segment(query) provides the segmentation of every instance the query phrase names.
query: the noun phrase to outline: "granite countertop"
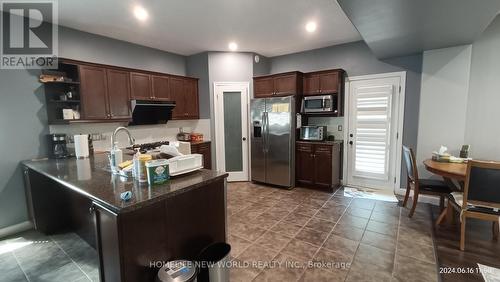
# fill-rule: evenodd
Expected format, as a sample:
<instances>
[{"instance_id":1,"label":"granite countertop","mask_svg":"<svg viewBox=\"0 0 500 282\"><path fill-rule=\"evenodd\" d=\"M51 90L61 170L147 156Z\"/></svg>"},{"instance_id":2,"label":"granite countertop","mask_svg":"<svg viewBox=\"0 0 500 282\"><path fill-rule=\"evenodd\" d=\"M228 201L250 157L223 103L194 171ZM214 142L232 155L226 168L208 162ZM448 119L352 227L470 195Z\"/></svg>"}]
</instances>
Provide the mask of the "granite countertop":
<instances>
[{"instance_id":1,"label":"granite countertop","mask_svg":"<svg viewBox=\"0 0 500 282\"><path fill-rule=\"evenodd\" d=\"M323 141L319 141L301 140L297 140L296 143L305 143L316 144L325 145L342 144L343 142L343 140L327 141L328 140Z\"/></svg>"},{"instance_id":2,"label":"granite countertop","mask_svg":"<svg viewBox=\"0 0 500 282\"><path fill-rule=\"evenodd\" d=\"M118 175L113 175L109 170L108 157L104 154L96 154L92 157L87 159L77 159L73 158L65 159L47 159L23 161L23 165L56 181L64 186L93 200L107 207L117 213L121 213L131 211L137 209L190 190L201 188L208 184L227 177L227 173L204 169L187 174L173 177L166 183L161 185L150 186L146 183L140 183L130 178L126 178ZM120 199L120 194L126 191L132 191L132 198L128 201L124 201ZM123 158L128 159L125 153Z\"/></svg>"},{"instance_id":3,"label":"granite countertop","mask_svg":"<svg viewBox=\"0 0 500 282\"><path fill-rule=\"evenodd\" d=\"M209 143L212 141L208 140L205 140L201 141L191 141L189 142L193 145L202 144Z\"/></svg>"}]
</instances>

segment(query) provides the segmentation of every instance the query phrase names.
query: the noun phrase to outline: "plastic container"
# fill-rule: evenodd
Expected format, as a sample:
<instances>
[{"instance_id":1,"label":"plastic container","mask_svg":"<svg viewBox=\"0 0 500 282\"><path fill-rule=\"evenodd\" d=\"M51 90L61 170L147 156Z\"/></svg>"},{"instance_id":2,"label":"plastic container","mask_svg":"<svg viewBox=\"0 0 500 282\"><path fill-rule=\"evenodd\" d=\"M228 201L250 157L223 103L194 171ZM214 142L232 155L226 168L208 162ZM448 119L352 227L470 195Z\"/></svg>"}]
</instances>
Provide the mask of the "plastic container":
<instances>
[{"instance_id":1,"label":"plastic container","mask_svg":"<svg viewBox=\"0 0 500 282\"><path fill-rule=\"evenodd\" d=\"M145 165L146 167L148 183L150 185L159 185L164 183L168 181L169 179L169 168L168 161L165 159L156 159L158 160L153 160L147 161Z\"/></svg>"},{"instance_id":2,"label":"plastic container","mask_svg":"<svg viewBox=\"0 0 500 282\"><path fill-rule=\"evenodd\" d=\"M147 177L146 162L152 160L152 156L147 154L141 154L137 156L136 165L137 165L136 170L137 175L136 176L139 182L143 183L148 181Z\"/></svg>"},{"instance_id":3,"label":"plastic container","mask_svg":"<svg viewBox=\"0 0 500 282\"><path fill-rule=\"evenodd\" d=\"M229 266L231 246L226 243L221 242L219 243L215 243L210 245L201 251L198 257L198 261L200 266L200 269L198 277L198 281L223 282L229 282L230 268Z\"/></svg>"},{"instance_id":4,"label":"plastic container","mask_svg":"<svg viewBox=\"0 0 500 282\"><path fill-rule=\"evenodd\" d=\"M191 142L202 142L203 140L203 134L199 133L191 133L190 139L191 137Z\"/></svg>"},{"instance_id":5,"label":"plastic container","mask_svg":"<svg viewBox=\"0 0 500 282\"><path fill-rule=\"evenodd\" d=\"M123 154L122 150L118 148L117 143L116 141L110 152L111 156L111 167L113 171L118 171L118 165L122 163L123 161Z\"/></svg>"}]
</instances>

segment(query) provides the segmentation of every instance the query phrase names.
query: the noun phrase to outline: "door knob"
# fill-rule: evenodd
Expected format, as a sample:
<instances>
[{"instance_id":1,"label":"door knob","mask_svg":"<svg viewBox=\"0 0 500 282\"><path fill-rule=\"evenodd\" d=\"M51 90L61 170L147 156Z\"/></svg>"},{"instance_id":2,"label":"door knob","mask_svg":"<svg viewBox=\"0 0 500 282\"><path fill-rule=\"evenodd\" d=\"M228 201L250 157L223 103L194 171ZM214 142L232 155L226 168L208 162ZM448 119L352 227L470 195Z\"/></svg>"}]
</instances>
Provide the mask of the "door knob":
<instances>
[{"instance_id":1,"label":"door knob","mask_svg":"<svg viewBox=\"0 0 500 282\"><path fill-rule=\"evenodd\" d=\"M350 137L353 137L353 134L351 132Z\"/></svg>"},{"instance_id":2,"label":"door knob","mask_svg":"<svg viewBox=\"0 0 500 282\"><path fill-rule=\"evenodd\" d=\"M353 141L349 141L349 144L352 145L353 145Z\"/></svg>"},{"instance_id":3,"label":"door knob","mask_svg":"<svg viewBox=\"0 0 500 282\"><path fill-rule=\"evenodd\" d=\"M245 141L246 141L246 137L243 137L242 140Z\"/></svg>"}]
</instances>

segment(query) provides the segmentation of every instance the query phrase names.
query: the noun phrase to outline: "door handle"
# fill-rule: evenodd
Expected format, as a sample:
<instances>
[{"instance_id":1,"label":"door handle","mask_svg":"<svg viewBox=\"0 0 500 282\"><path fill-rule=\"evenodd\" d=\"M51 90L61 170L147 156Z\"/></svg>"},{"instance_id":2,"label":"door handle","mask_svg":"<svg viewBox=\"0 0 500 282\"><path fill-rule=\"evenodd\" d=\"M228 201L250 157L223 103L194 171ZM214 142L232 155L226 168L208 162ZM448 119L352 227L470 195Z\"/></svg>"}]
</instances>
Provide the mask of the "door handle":
<instances>
[{"instance_id":1,"label":"door handle","mask_svg":"<svg viewBox=\"0 0 500 282\"><path fill-rule=\"evenodd\" d=\"M352 145L353 145L353 141L349 141L349 144Z\"/></svg>"},{"instance_id":2,"label":"door handle","mask_svg":"<svg viewBox=\"0 0 500 282\"><path fill-rule=\"evenodd\" d=\"M246 141L246 137L243 137L242 140L245 141Z\"/></svg>"}]
</instances>

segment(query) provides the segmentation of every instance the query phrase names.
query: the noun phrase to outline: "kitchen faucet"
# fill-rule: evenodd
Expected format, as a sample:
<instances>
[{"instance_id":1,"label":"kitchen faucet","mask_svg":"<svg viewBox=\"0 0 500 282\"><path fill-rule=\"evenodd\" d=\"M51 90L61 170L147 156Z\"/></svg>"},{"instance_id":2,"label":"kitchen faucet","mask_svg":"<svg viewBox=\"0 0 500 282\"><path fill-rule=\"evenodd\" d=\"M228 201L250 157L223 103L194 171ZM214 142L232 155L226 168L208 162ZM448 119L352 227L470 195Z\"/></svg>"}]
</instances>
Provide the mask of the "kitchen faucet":
<instances>
[{"instance_id":1,"label":"kitchen faucet","mask_svg":"<svg viewBox=\"0 0 500 282\"><path fill-rule=\"evenodd\" d=\"M117 128L116 128L111 137L111 149L112 147L112 150L115 145L116 136L118 132L123 130L124 131L127 133L129 140L130 145L134 145L135 141L135 140L131 135L131 134L127 128L125 127L119 127Z\"/></svg>"},{"instance_id":2,"label":"kitchen faucet","mask_svg":"<svg viewBox=\"0 0 500 282\"><path fill-rule=\"evenodd\" d=\"M117 133L121 131L125 131L127 133L129 140L130 145L134 145L135 141L128 129L125 127L119 127L117 128L116 128L111 137L111 148L109 156L110 166L113 173L115 173L118 171L117 168L118 164L122 161L122 154L121 150L118 149L117 144L116 137Z\"/></svg>"}]
</instances>

